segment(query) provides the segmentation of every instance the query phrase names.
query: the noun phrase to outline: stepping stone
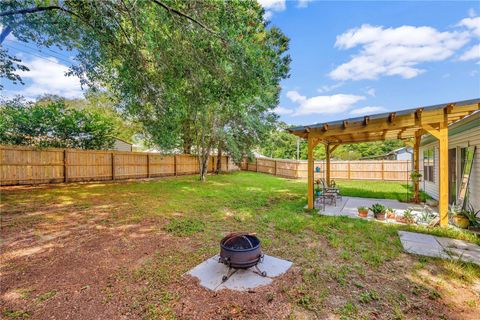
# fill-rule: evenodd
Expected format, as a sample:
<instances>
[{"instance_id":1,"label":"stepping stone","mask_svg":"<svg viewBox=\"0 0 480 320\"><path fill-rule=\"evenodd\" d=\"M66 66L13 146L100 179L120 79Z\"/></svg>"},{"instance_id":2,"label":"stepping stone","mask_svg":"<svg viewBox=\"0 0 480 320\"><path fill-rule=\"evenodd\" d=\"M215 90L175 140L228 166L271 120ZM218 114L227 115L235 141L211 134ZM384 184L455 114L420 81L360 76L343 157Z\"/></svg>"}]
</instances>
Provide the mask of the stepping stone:
<instances>
[{"instance_id":1,"label":"stepping stone","mask_svg":"<svg viewBox=\"0 0 480 320\"><path fill-rule=\"evenodd\" d=\"M443 246L444 250L456 256L461 260L471 262L480 265L480 246L460 240L440 237L436 237L436 240Z\"/></svg>"},{"instance_id":2,"label":"stepping stone","mask_svg":"<svg viewBox=\"0 0 480 320\"><path fill-rule=\"evenodd\" d=\"M444 250L440 243L436 240L434 236L430 235L423 234L403 231L398 232L403 247L406 252L419 255L442 258L446 259L450 257Z\"/></svg>"},{"instance_id":3,"label":"stepping stone","mask_svg":"<svg viewBox=\"0 0 480 320\"><path fill-rule=\"evenodd\" d=\"M268 285L272 283L274 278L279 276L288 271L288 269L292 266L292 262L274 257L265 255L263 261L258 264L259 269L266 272L267 276L263 277L253 271L254 268L244 270L240 269L235 272L227 281L222 282L222 277L228 273L229 268L225 265L219 262L219 255L216 255L208 259L189 271L188 274L199 279L200 281L200 285L208 289L215 291L226 289L241 291L247 291L262 286Z\"/></svg>"},{"instance_id":4,"label":"stepping stone","mask_svg":"<svg viewBox=\"0 0 480 320\"><path fill-rule=\"evenodd\" d=\"M398 231L403 248L406 252L414 254L447 259L452 259L452 258L474 263L480 265L480 246L465 241L454 239L440 237L412 232Z\"/></svg>"}]
</instances>

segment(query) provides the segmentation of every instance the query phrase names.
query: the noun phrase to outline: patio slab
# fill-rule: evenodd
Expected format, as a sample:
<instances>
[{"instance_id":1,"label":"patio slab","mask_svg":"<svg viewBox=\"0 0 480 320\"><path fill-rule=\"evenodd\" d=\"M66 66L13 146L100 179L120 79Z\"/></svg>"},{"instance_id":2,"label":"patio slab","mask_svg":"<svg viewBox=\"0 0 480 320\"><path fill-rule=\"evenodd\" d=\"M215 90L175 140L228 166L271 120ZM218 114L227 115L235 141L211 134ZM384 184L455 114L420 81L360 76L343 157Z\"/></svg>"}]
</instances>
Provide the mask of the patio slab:
<instances>
[{"instance_id":1,"label":"patio slab","mask_svg":"<svg viewBox=\"0 0 480 320\"><path fill-rule=\"evenodd\" d=\"M444 250L440 243L436 240L434 236L417 233L401 231L398 231L402 245L405 251L409 253L426 256L433 257L437 257L446 259L450 257Z\"/></svg>"},{"instance_id":2,"label":"patio slab","mask_svg":"<svg viewBox=\"0 0 480 320\"><path fill-rule=\"evenodd\" d=\"M221 263L219 263L219 255L215 255L200 264L188 272L188 274L199 279L200 281L200 285L208 289L215 291L226 289L241 291L247 291L262 286L271 284L274 278L279 276L287 271L292 266L292 262L274 257L265 255L263 261L258 264L259 269L267 273L267 277L263 277L253 271L252 268L244 270L238 270L226 281L222 283L222 277L228 273L228 267Z\"/></svg>"},{"instance_id":3,"label":"patio slab","mask_svg":"<svg viewBox=\"0 0 480 320\"><path fill-rule=\"evenodd\" d=\"M407 209L412 207L412 204L404 203L397 200L387 199L364 198L343 196L341 199L337 199L336 205L326 205L324 210L320 211L322 215L335 216L347 216L351 217L358 218L358 207L363 206L370 207L374 204L379 203L387 207L391 207L401 214ZM373 213L369 212L368 218L373 220ZM320 208L319 204L315 203L315 208Z\"/></svg>"},{"instance_id":4,"label":"patio slab","mask_svg":"<svg viewBox=\"0 0 480 320\"><path fill-rule=\"evenodd\" d=\"M477 264L480 265L480 246L460 240L440 237L412 232L398 231L399 236L403 247L406 252L419 255L442 258L443 259L456 259Z\"/></svg>"}]
</instances>

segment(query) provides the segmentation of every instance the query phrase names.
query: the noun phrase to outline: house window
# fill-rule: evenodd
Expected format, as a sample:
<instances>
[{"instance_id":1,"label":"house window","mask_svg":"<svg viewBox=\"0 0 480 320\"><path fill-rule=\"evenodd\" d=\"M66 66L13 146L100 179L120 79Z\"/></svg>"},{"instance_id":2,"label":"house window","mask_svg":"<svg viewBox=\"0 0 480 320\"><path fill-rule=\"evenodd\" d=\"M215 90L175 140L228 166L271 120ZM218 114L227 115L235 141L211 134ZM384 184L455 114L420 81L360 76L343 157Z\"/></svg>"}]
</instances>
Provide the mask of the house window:
<instances>
[{"instance_id":1,"label":"house window","mask_svg":"<svg viewBox=\"0 0 480 320\"><path fill-rule=\"evenodd\" d=\"M423 165L424 179L425 181L434 182L434 149L433 147L423 151Z\"/></svg>"}]
</instances>

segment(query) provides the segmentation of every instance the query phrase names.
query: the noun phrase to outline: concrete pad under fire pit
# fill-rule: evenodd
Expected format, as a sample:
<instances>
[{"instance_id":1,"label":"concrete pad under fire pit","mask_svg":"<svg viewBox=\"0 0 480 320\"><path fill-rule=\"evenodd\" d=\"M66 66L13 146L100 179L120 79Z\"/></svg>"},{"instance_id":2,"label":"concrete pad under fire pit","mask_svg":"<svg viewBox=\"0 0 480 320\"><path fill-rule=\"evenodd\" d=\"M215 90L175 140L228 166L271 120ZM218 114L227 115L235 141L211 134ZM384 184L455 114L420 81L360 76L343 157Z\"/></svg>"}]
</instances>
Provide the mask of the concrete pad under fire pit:
<instances>
[{"instance_id":1,"label":"concrete pad under fire pit","mask_svg":"<svg viewBox=\"0 0 480 320\"><path fill-rule=\"evenodd\" d=\"M229 268L225 265L219 262L219 255L215 255L214 257L208 259L191 270L187 274L197 278L200 280L200 285L208 289L215 291L223 289L228 289L240 291L247 291L262 286L271 284L274 278L288 271L292 264L292 262L266 255L264 255L263 261L258 263L258 267L261 271L265 271L267 275L264 277L254 272L255 268L252 268L244 270L239 269L226 281L222 283L222 277L228 273Z\"/></svg>"}]
</instances>

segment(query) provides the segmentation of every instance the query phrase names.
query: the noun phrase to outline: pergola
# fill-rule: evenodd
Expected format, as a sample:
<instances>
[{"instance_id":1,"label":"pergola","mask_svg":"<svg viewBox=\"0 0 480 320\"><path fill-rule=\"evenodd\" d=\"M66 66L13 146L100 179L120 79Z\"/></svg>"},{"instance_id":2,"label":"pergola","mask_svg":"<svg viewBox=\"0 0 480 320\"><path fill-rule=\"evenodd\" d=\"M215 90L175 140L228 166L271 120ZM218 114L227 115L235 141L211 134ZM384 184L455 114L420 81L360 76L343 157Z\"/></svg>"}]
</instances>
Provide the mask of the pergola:
<instances>
[{"instance_id":1,"label":"pergola","mask_svg":"<svg viewBox=\"0 0 480 320\"><path fill-rule=\"evenodd\" d=\"M330 184L330 160L332 152L339 146L343 144L378 141L393 139L413 139L413 168L415 172L419 172L419 151L421 136L425 134L430 134L439 140L439 202L440 226L448 226L448 126L452 123L461 119L480 109L480 99L474 99L424 107L366 116L291 128L289 132L295 135L308 140L308 208L313 209L314 203L313 194L314 180L314 168L313 149L320 143L325 144L326 154L326 181ZM419 200L419 182L414 181L414 199Z\"/></svg>"}]
</instances>

